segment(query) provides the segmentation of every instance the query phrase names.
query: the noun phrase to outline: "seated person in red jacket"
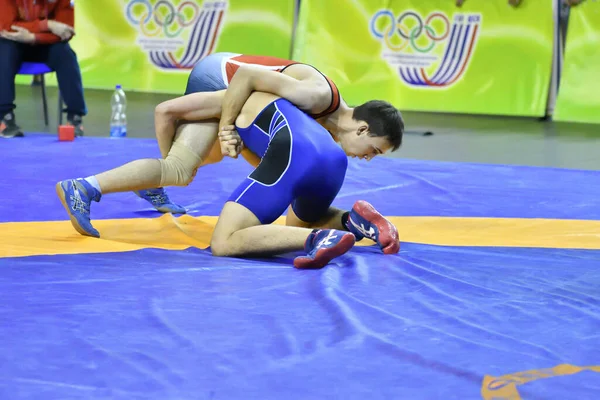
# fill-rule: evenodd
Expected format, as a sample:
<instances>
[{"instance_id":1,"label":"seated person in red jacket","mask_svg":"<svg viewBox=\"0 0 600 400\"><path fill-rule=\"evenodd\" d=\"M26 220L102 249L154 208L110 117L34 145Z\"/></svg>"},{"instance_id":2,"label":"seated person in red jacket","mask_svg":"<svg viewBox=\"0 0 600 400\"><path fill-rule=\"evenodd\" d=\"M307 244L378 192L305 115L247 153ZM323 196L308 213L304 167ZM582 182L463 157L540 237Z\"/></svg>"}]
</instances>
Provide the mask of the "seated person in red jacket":
<instances>
[{"instance_id":1,"label":"seated person in red jacket","mask_svg":"<svg viewBox=\"0 0 600 400\"><path fill-rule=\"evenodd\" d=\"M7 137L23 136L23 132L16 122L14 114L15 104L15 77L23 61L45 63L56 72L59 88L65 102L68 122L75 127L75 133L79 136L83 135L82 117L87 114L80 71L76 55L68 43L74 33L74 12L71 0L0 0L0 135Z\"/></svg>"}]
</instances>

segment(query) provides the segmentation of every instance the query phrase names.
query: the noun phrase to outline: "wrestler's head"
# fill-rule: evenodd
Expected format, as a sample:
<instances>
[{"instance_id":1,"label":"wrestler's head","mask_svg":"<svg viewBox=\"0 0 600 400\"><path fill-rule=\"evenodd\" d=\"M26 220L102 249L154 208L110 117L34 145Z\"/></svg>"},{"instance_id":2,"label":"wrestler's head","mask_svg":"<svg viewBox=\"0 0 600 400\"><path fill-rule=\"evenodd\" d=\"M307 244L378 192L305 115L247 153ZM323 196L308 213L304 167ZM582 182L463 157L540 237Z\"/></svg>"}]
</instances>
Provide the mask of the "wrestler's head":
<instances>
[{"instance_id":1,"label":"wrestler's head","mask_svg":"<svg viewBox=\"0 0 600 400\"><path fill-rule=\"evenodd\" d=\"M394 106L387 102L379 100L372 100L354 108L352 116L353 120L353 130L339 136L339 143L348 156L363 158L369 160L377 155L396 150L401 146L404 127L404 122L401 113Z\"/></svg>"}]
</instances>

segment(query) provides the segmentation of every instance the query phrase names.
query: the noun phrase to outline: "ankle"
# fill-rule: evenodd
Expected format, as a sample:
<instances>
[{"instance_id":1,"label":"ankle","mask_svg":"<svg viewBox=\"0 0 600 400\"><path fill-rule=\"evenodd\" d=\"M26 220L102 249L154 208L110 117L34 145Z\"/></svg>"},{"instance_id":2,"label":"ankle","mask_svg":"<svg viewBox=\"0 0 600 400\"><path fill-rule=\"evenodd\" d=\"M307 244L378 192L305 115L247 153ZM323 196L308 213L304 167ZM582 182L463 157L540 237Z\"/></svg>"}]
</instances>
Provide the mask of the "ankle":
<instances>
[{"instance_id":1,"label":"ankle","mask_svg":"<svg viewBox=\"0 0 600 400\"><path fill-rule=\"evenodd\" d=\"M306 252L309 252L312 247L314 246L314 242L317 235L321 230L319 229L312 229L311 233L308 236L305 242L304 248Z\"/></svg>"},{"instance_id":2,"label":"ankle","mask_svg":"<svg viewBox=\"0 0 600 400\"><path fill-rule=\"evenodd\" d=\"M344 230L349 231L350 231L350 229L348 225L348 221L350 212L348 211L344 213L343 212L341 219L341 224Z\"/></svg>"}]
</instances>

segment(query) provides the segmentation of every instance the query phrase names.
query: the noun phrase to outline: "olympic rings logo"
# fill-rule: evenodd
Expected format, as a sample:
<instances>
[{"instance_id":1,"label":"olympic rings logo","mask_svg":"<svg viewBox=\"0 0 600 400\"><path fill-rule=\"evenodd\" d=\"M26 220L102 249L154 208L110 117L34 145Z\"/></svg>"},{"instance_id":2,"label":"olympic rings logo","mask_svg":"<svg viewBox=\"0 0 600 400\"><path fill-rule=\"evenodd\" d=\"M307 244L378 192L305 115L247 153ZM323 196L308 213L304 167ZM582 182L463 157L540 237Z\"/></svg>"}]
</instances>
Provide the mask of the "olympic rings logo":
<instances>
[{"instance_id":1,"label":"olympic rings logo","mask_svg":"<svg viewBox=\"0 0 600 400\"><path fill-rule=\"evenodd\" d=\"M410 43L414 50L421 53L426 53L432 50L437 43L448 37L450 30L450 22L444 14L437 12L431 13L424 21L420 15L412 11L405 12L396 19L395 15L389 10L381 10L376 13L371 20L370 29L373 35L379 39L383 39L389 49L398 52L402 50ZM430 44L422 48L416 43L423 33L431 40ZM444 30L439 34L431 25L436 19L441 20L444 24ZM416 20L416 24L412 29L406 27L403 23L410 19ZM397 33L403 39L401 44L394 44L391 40ZM382 30L378 30L378 23L382 24L384 26ZM386 21L382 23L379 21Z\"/></svg>"},{"instance_id":2,"label":"olympic rings logo","mask_svg":"<svg viewBox=\"0 0 600 400\"><path fill-rule=\"evenodd\" d=\"M177 8L171 3L165 0L160 0L153 7L149 0L132 0L128 5L126 11L127 18L131 24L140 26L142 32L148 37L157 36L162 30L169 39L177 36L186 28L194 24L200 16L200 10L197 4L192 1L186 1L180 4ZM134 14L133 9L136 4L140 4L145 7L145 11L140 14ZM153 20L157 28L151 31L148 31L147 25ZM188 19L185 14L188 9L192 9L192 16ZM174 31L170 29L175 23L179 28Z\"/></svg>"}]
</instances>

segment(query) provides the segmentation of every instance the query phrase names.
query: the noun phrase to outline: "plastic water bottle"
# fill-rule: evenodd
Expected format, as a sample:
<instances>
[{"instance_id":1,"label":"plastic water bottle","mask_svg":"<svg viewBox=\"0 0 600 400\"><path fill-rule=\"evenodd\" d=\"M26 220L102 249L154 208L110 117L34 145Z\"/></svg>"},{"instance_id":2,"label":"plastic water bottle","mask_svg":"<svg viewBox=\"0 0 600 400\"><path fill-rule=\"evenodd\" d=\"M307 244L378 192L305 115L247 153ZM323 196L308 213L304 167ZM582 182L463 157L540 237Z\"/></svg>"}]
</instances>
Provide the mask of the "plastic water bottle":
<instances>
[{"instance_id":1,"label":"plastic water bottle","mask_svg":"<svg viewBox=\"0 0 600 400\"><path fill-rule=\"evenodd\" d=\"M115 90L111 98L111 104L112 112L110 124L110 137L126 137L127 131L127 121L126 112L127 102L125 93L123 90L121 85L117 85Z\"/></svg>"}]
</instances>

